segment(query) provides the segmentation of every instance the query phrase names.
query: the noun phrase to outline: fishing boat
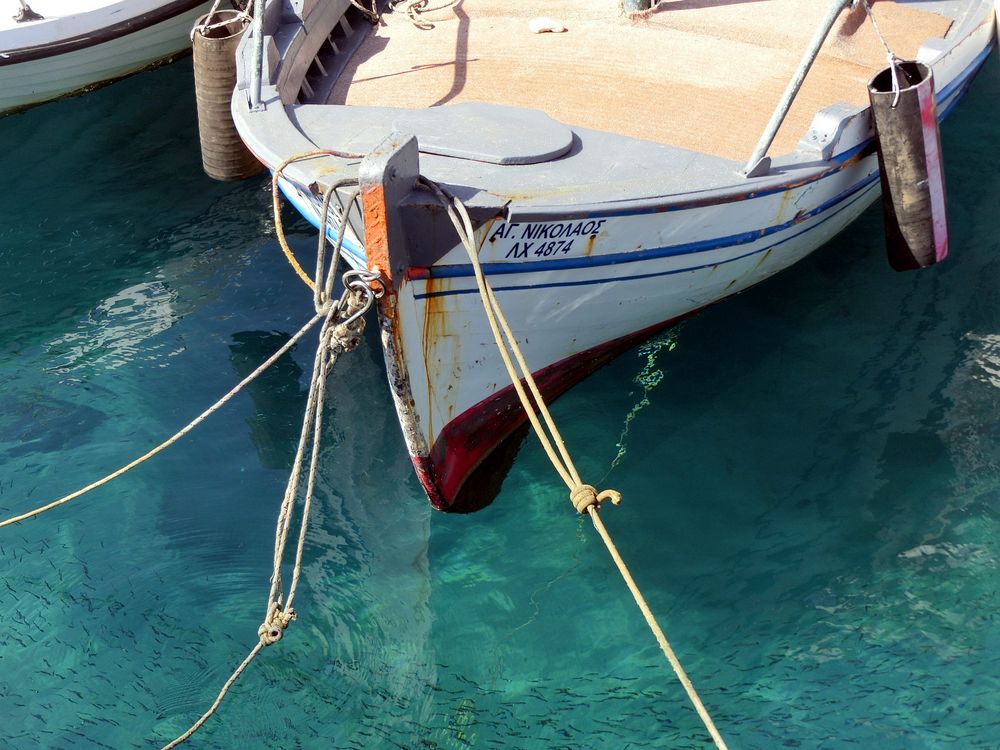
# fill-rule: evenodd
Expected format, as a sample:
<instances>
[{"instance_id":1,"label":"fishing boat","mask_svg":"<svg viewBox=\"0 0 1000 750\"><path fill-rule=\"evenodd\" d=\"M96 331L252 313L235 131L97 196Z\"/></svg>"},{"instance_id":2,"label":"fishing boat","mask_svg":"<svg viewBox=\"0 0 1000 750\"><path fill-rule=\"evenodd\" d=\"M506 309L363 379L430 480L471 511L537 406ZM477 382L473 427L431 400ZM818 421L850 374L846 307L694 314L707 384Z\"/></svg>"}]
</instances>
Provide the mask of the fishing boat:
<instances>
[{"instance_id":1,"label":"fishing boat","mask_svg":"<svg viewBox=\"0 0 1000 750\"><path fill-rule=\"evenodd\" d=\"M190 49L190 32L196 18L212 6L204 0L33 0L2 0L7 12L0 19L0 115L15 112L60 97L89 90L149 67L169 61Z\"/></svg>"},{"instance_id":2,"label":"fishing boat","mask_svg":"<svg viewBox=\"0 0 1000 750\"><path fill-rule=\"evenodd\" d=\"M350 266L378 273L387 291L378 306L389 383L412 462L431 503L439 509L471 510L490 500L486 484L469 478L508 450L497 450L525 424L525 413L503 368L480 298L475 268L440 196L454 196L469 213L475 254L546 401L550 401L624 350L692 313L764 280L806 256L845 228L881 194L879 157L869 102L868 82L890 61L915 60L933 72L935 115L944 118L959 101L996 43L994 0L935 2L668 0L627 14L607 0L555 0L544 5L544 19L533 6L482 0L417 0L369 8L348 0L276 0L261 4L238 49L232 115L243 142L277 176L282 192L304 217L334 240L343 231L343 254Z\"/></svg>"}]
</instances>

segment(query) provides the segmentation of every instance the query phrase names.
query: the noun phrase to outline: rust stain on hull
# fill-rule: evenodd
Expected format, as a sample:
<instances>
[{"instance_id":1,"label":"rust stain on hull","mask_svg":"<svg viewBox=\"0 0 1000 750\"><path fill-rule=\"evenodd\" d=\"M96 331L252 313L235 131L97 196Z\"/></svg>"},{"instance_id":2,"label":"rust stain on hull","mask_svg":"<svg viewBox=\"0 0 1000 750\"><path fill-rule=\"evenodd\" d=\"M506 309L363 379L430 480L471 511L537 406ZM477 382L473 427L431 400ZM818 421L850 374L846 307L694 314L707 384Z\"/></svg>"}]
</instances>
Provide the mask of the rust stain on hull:
<instances>
[{"instance_id":1,"label":"rust stain on hull","mask_svg":"<svg viewBox=\"0 0 1000 750\"><path fill-rule=\"evenodd\" d=\"M428 295L423 301L424 306L423 327L421 342L428 398L432 400L434 392L433 385L438 375L437 371L440 365L440 358L434 358L438 337L446 335L446 320L444 306L445 302L444 298L434 294L438 290L439 282L433 278L427 278L426 283L426 291ZM432 437L435 433L432 421L433 408L429 408L427 415L428 419L427 434Z\"/></svg>"}]
</instances>

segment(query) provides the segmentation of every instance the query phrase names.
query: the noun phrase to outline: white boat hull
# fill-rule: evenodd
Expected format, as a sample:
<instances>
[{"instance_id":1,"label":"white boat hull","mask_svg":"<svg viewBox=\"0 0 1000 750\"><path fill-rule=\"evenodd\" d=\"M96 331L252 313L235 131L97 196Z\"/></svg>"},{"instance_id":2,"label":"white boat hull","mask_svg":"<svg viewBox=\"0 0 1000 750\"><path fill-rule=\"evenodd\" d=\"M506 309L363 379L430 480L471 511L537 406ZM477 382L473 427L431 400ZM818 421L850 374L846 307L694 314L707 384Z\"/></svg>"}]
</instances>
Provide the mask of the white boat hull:
<instances>
[{"instance_id":1,"label":"white boat hull","mask_svg":"<svg viewBox=\"0 0 1000 750\"><path fill-rule=\"evenodd\" d=\"M0 113L9 113L64 96L85 91L174 58L190 49L190 32L195 20L210 8L211 3L199 3L159 22L140 28L135 31L60 53L47 54L11 64L0 61ZM5 31L4 42L16 41L11 31ZM92 35L95 41L101 37L99 31ZM8 61L16 58L16 52L11 52Z\"/></svg>"},{"instance_id":2,"label":"white boat hull","mask_svg":"<svg viewBox=\"0 0 1000 750\"><path fill-rule=\"evenodd\" d=\"M694 197L660 211L614 211L555 217L551 221L490 222L479 230L480 260L520 346L547 399L556 397L616 354L672 322L760 282L800 260L844 229L880 196L879 167L873 141L867 141L820 178L802 185L704 206ZM461 491L466 480L497 443L525 420L495 346L464 248L458 246L428 269L411 269L399 285L391 337L385 340L388 369L406 369L408 389L397 401L414 462L431 499L438 507L475 506L482 499ZM939 95L939 107L945 114L953 107L987 54L970 46L963 71Z\"/></svg>"},{"instance_id":3,"label":"white boat hull","mask_svg":"<svg viewBox=\"0 0 1000 750\"><path fill-rule=\"evenodd\" d=\"M233 97L233 112L245 142L269 166L318 145L334 151L330 159L294 164L283 172L282 189L304 216L318 226L322 186L360 172L350 152L371 154L361 166L365 221L353 217L344 255L352 265L380 272L390 288L379 309L389 382L412 461L432 503L439 508L468 509L487 499L466 492L472 472L526 420L495 347L466 252L429 196L424 202L413 188L418 173L465 194L476 214L480 262L546 400L554 398L620 352L674 321L760 282L805 257L855 220L880 194L878 161L868 109L835 106L819 111L797 150L776 161L767 175L742 178L730 164L677 149L667 153L583 129L574 130L580 144L564 156L517 166L495 166L487 157L455 158L437 142L418 149L423 136L436 137L434 128L411 132L396 126L397 118L421 128L420 118L386 109L299 103L305 87L289 71L307 67L291 54L271 73L260 111L251 110L241 89ZM990 3L973 2L946 38L928 39L917 58L934 69L940 117L957 103L994 46L996 36ZM309 57L324 45L324 25L303 23L306 35L295 40ZM506 110L466 110L488 130L502 129ZM376 145L367 133L392 133ZM399 162L372 167L396 153ZM632 182L622 188L623 163ZM332 239L336 217L331 216L327 227Z\"/></svg>"}]
</instances>

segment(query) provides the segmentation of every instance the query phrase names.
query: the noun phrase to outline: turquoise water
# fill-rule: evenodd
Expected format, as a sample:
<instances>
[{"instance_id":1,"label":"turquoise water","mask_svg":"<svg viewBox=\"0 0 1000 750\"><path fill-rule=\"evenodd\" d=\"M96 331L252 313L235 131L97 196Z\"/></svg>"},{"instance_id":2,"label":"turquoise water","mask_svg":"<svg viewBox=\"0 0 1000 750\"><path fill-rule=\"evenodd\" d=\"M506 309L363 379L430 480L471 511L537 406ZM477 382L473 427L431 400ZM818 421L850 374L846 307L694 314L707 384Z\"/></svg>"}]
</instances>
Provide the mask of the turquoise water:
<instances>
[{"instance_id":1,"label":"turquoise water","mask_svg":"<svg viewBox=\"0 0 1000 750\"><path fill-rule=\"evenodd\" d=\"M790 271L687 322L660 340L630 352L562 399L555 410L585 476L622 490L626 503L603 516L731 748L997 748L1000 744L1000 240L997 228L1000 67L994 56L944 130L954 256L938 270L896 275L884 263L878 207L835 241ZM192 748L702 748L706 737L591 528L574 514L535 441L526 442L498 501L477 515L447 516L429 510L410 468L388 396L377 339L370 334L360 350L342 360L332 381L320 487L294 623L283 640L260 656ZM87 95L0 120L4 168L0 205L0 514L7 516L63 494L121 465L186 423L293 333L310 316L310 301L273 241L265 181L217 185L200 174L188 61ZM38 519L1 530L0 748L143 748L160 746L195 720L254 642L266 599L274 521L295 443L311 360L308 344L183 442L112 485ZM307 252L314 234L301 222L291 224L295 243Z\"/></svg>"}]
</instances>

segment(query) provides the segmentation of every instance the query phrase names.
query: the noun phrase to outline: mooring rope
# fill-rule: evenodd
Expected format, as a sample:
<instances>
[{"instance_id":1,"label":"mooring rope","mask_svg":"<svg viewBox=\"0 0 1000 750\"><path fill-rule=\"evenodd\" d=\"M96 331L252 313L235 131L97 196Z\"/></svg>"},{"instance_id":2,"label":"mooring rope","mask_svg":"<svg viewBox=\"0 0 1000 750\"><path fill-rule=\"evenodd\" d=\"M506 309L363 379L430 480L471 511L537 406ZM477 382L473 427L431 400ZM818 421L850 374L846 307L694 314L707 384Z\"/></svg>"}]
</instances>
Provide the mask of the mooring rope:
<instances>
[{"instance_id":1,"label":"mooring rope","mask_svg":"<svg viewBox=\"0 0 1000 750\"><path fill-rule=\"evenodd\" d=\"M372 0L370 8L364 6L357 0L349 0L350 4L356 8L373 26L377 26L380 21L381 14L378 10L376 0Z\"/></svg>"},{"instance_id":2,"label":"mooring rope","mask_svg":"<svg viewBox=\"0 0 1000 750\"><path fill-rule=\"evenodd\" d=\"M306 534L314 492L322 426L322 419L328 375L340 354L357 347L364 319L356 313L367 308L365 294L356 288L345 293L346 305L331 305L320 333L320 343L316 355L303 424L291 474L287 484L277 523L271 582L264 619L258 630L258 641L226 681L208 710L186 731L164 746L162 750L169 750L183 743L199 730L218 709L231 687L264 648L278 642L296 614L292 605L299 582ZM311 443L311 451L291 581L287 597L283 602L281 567L291 525L292 512L299 489L305 450ZM349 323L339 322L343 316L353 320Z\"/></svg>"},{"instance_id":3,"label":"mooring rope","mask_svg":"<svg viewBox=\"0 0 1000 750\"><path fill-rule=\"evenodd\" d=\"M218 410L286 353L318 322L323 319L323 315L317 313L279 349L223 396L180 430L154 448L113 472L87 485L56 500L0 522L0 528L26 520L69 502L85 494L114 480L158 454L178 441Z\"/></svg>"},{"instance_id":4,"label":"mooring rope","mask_svg":"<svg viewBox=\"0 0 1000 750\"><path fill-rule=\"evenodd\" d=\"M428 8L429 0L412 0L407 6L405 10L408 18L415 27L421 30L429 30L435 28L434 24L422 19L420 15L431 10L438 10Z\"/></svg>"},{"instance_id":5,"label":"mooring rope","mask_svg":"<svg viewBox=\"0 0 1000 750\"><path fill-rule=\"evenodd\" d=\"M313 292L315 315L280 348L225 395L178 432L143 455L108 475L57 500L1 522L2 527L28 519L66 503L117 478L169 447L214 413L294 346L317 322L322 321L302 429L292 469L279 512L276 528L272 572L264 618L257 631L258 641L226 681L210 707L188 730L163 746L163 750L174 748L186 741L217 711L231 687L264 647L277 643L296 615L293 605L300 578L307 528L314 494L328 376L340 355L358 347L365 324L363 315L384 290L377 274L364 271L349 271L343 276L344 290L338 301L333 300L332 294L347 224L347 216L358 195L356 179L345 179L332 184L324 193L315 278L324 283L314 283L302 270L286 242L280 225L280 204L277 194L277 180L282 168L295 161L320 155L351 156L339 152L318 151L298 155L287 160L276 170L273 185L276 230L283 250L296 273L308 283ZM295 502L299 491L306 447L312 444L290 584L286 598L282 589L281 568L289 536ZM340 224L328 264L326 231L329 209L335 194L341 206ZM345 205L337 192L340 188L355 186Z\"/></svg>"},{"instance_id":6,"label":"mooring rope","mask_svg":"<svg viewBox=\"0 0 1000 750\"><path fill-rule=\"evenodd\" d=\"M187 740L215 714L231 687L264 648L278 642L296 615L293 605L300 578L308 522L314 494L328 376L341 355L358 347L364 326L363 314L382 292L381 283L375 273L350 271L344 275L344 292L338 302L332 302L331 294L339 262L349 209L344 209L328 267L325 260L327 249L326 230L328 213L333 197L339 188L357 185L357 179L345 179L331 185L324 193L315 279L324 283L311 283L317 316L325 318L320 334L300 437L276 523L271 582L263 621L257 631L258 641L226 681L211 705L189 729L164 746L161 750L171 750ZM301 478L307 445L311 447L305 490L289 589L285 598L282 586L281 568L290 532L295 503L301 484ZM292 161L319 154L313 153L288 159L275 173ZM356 189L345 204L352 206L357 195ZM275 200L276 226L280 208ZM380 286L377 291L372 289L372 283Z\"/></svg>"},{"instance_id":7,"label":"mooring rope","mask_svg":"<svg viewBox=\"0 0 1000 750\"><path fill-rule=\"evenodd\" d=\"M313 289L316 314L279 349L220 399L176 433L149 451L104 477L56 500L0 522L0 528L20 522L41 514L75 499L114 480L158 454L178 441L224 405L288 351L317 323L324 318L327 311L327 303L332 292L335 270L338 266L347 223L346 219L341 221L336 242L331 255L330 270L324 286L317 287L299 265L285 238L280 219L280 192L277 187L277 181L282 169L296 161L319 156L336 156L351 158L358 156L334 151L315 151L297 155L285 160L276 170L272 184L276 234L283 251L295 271ZM332 197L339 188L357 184L357 179L345 179L333 184L325 193L317 259L317 278L321 278L324 271L327 217ZM351 206L357 194L353 193L346 205Z\"/></svg>"},{"instance_id":8,"label":"mooring rope","mask_svg":"<svg viewBox=\"0 0 1000 750\"><path fill-rule=\"evenodd\" d=\"M499 352L526 414L552 464L570 490L570 500L579 513L589 515L666 658L718 749L727 750L727 746L622 558L600 518L599 510L602 502L609 499L616 505L622 500L619 492L610 489L599 492L592 486L582 482L564 442L544 401L480 264L474 228L467 210L462 202L433 181L420 177L420 184L435 194L443 203L470 260L490 327ZM535 401L530 400L521 383L522 378ZM538 414L543 418L548 431L543 430ZM511 356L516 360L519 370L514 367Z\"/></svg>"},{"instance_id":9,"label":"mooring rope","mask_svg":"<svg viewBox=\"0 0 1000 750\"><path fill-rule=\"evenodd\" d=\"M343 215L332 252L326 283L319 287L305 274L287 243L280 220L280 192L278 188L278 178L285 167L294 162L318 156L336 156L344 158L361 158L357 155L336 151L320 150L294 156L281 163L274 173L272 184L275 227L280 246L295 271L313 290L316 314L280 348L222 397L176 433L147 452L111 473L58 499L21 514L0 521L0 528L29 519L67 503L114 480L158 454L175 443L217 411L285 354L317 323L327 315L327 305L332 293L335 270L338 266L347 225L346 214L356 197L356 193L352 194L346 203L340 202ZM342 187L357 186L357 179L347 178L334 183L325 191L317 257L317 278L322 278L325 270L327 216L333 195Z\"/></svg>"},{"instance_id":10,"label":"mooring rope","mask_svg":"<svg viewBox=\"0 0 1000 750\"><path fill-rule=\"evenodd\" d=\"M189 36L193 43L196 32L206 36L208 32L218 28L222 28L235 21L242 19L246 19L249 23L252 19L253 0L249 2L247 8L242 9L234 8L237 12L233 17L225 20L212 22L212 20L218 11L221 4L222 0L215 0L208 13L204 16L204 20L202 24L192 27Z\"/></svg>"},{"instance_id":11,"label":"mooring rope","mask_svg":"<svg viewBox=\"0 0 1000 750\"><path fill-rule=\"evenodd\" d=\"M271 584L263 621L257 630L258 641L226 681L211 705L189 729L164 746L161 750L171 750L186 741L215 714L231 687L264 648L278 642L296 614L293 605L299 582L306 535L315 486L328 375L341 354L356 348L365 320L357 313L367 309L371 297L358 286L345 291L343 303L330 305L320 335L301 433L292 469L279 512L276 528ZM282 590L281 568L292 520L292 513L299 490L306 446L312 444L291 579L286 599Z\"/></svg>"}]
</instances>

